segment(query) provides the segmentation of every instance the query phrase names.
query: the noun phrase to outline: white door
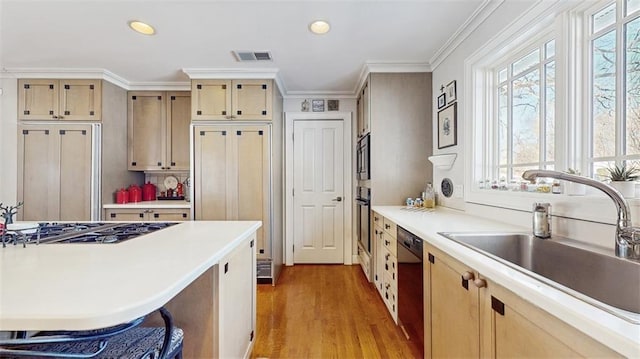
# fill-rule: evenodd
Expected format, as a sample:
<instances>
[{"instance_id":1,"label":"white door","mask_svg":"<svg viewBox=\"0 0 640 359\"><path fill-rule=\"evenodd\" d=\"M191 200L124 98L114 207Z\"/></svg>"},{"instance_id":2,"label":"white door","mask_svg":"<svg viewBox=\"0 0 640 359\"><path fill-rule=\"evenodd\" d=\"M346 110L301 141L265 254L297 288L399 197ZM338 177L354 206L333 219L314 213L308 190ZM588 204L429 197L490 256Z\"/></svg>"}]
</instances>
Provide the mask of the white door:
<instances>
[{"instance_id":1,"label":"white door","mask_svg":"<svg viewBox=\"0 0 640 359\"><path fill-rule=\"evenodd\" d=\"M319 120L315 121L294 121L294 194L293 198L294 206L294 263L343 263L344 239L344 208L345 204L343 184L344 180L343 165L343 121Z\"/></svg>"}]
</instances>

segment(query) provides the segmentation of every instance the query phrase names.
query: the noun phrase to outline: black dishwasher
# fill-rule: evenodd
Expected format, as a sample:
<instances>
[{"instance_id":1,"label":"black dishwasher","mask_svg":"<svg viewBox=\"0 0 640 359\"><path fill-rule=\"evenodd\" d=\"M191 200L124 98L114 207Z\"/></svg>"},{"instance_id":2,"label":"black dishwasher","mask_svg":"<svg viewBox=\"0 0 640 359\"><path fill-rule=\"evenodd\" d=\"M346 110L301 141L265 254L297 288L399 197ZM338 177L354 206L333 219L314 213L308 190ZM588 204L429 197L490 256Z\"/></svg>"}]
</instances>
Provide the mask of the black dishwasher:
<instances>
[{"instance_id":1,"label":"black dishwasher","mask_svg":"<svg viewBox=\"0 0 640 359\"><path fill-rule=\"evenodd\" d=\"M423 289L423 243L421 239L403 228L398 226L397 240L398 286L398 316L399 324L413 346L417 350L421 353L422 358L424 354L424 312Z\"/></svg>"}]
</instances>

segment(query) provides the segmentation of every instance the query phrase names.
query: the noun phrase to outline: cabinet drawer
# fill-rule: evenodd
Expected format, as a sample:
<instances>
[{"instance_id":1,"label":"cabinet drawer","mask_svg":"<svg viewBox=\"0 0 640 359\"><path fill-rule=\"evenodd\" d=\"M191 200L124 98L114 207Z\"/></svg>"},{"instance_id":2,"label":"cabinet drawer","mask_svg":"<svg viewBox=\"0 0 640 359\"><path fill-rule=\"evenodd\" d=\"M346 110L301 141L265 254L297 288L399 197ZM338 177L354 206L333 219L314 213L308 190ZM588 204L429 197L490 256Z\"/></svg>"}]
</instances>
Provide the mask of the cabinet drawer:
<instances>
[{"instance_id":1,"label":"cabinet drawer","mask_svg":"<svg viewBox=\"0 0 640 359\"><path fill-rule=\"evenodd\" d=\"M396 238L397 238L397 225L393 222L390 220L386 218L384 218L383 221L384 225L384 229L391 237Z\"/></svg>"},{"instance_id":2,"label":"cabinet drawer","mask_svg":"<svg viewBox=\"0 0 640 359\"><path fill-rule=\"evenodd\" d=\"M393 255L387 251L385 251L384 256L384 275L389 277L390 280L392 280L394 285L396 284L397 276L397 258Z\"/></svg>"},{"instance_id":3,"label":"cabinet drawer","mask_svg":"<svg viewBox=\"0 0 640 359\"><path fill-rule=\"evenodd\" d=\"M396 238L391 236L385 231L384 233L383 231L383 239L382 237L384 247L395 257L397 256L397 242Z\"/></svg>"},{"instance_id":4,"label":"cabinet drawer","mask_svg":"<svg viewBox=\"0 0 640 359\"><path fill-rule=\"evenodd\" d=\"M380 228L381 230L385 227L384 226L383 222L384 220L382 216L375 212L373 212L372 217L374 226Z\"/></svg>"},{"instance_id":5,"label":"cabinet drawer","mask_svg":"<svg viewBox=\"0 0 640 359\"><path fill-rule=\"evenodd\" d=\"M388 309L394 320L397 322L397 286L393 283L396 283L385 273L384 277L383 292L383 299Z\"/></svg>"}]
</instances>

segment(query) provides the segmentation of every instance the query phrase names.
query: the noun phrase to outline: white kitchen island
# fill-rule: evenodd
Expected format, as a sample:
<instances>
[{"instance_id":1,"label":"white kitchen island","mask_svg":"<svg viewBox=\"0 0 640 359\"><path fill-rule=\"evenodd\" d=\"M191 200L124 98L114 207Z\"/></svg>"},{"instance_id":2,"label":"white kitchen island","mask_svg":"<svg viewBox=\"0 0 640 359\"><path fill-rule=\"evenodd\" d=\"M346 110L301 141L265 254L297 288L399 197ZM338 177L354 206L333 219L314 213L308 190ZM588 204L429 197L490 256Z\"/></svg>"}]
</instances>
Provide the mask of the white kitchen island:
<instances>
[{"instance_id":1,"label":"white kitchen island","mask_svg":"<svg viewBox=\"0 0 640 359\"><path fill-rule=\"evenodd\" d=\"M176 325L185 331L184 358L243 357L249 356L253 343L255 323L256 267L255 245L256 231L262 224L258 221L189 221L117 244L30 244L26 247L10 245L0 250L0 331L27 330L86 330L106 327L129 321L148 314L164 305L172 314ZM161 325L160 318L149 317L149 324Z\"/></svg>"}]
</instances>

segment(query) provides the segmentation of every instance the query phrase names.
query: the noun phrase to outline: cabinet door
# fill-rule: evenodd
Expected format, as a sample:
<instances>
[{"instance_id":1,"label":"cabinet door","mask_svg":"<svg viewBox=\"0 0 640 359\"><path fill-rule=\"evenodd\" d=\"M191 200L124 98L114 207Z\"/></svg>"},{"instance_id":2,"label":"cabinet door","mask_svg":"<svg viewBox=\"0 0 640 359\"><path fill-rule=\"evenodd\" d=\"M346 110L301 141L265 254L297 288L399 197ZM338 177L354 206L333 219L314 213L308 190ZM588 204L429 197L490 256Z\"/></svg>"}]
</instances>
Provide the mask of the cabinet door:
<instances>
[{"instance_id":1,"label":"cabinet door","mask_svg":"<svg viewBox=\"0 0 640 359\"><path fill-rule=\"evenodd\" d=\"M92 174L92 141L91 126L85 125L61 125L54 135L59 136L59 164L60 168L59 177L59 215L58 220L67 221L87 221L91 219L91 196Z\"/></svg>"},{"instance_id":2,"label":"cabinet door","mask_svg":"<svg viewBox=\"0 0 640 359\"><path fill-rule=\"evenodd\" d=\"M430 322L425 313L425 323L431 323L431 328L425 328L425 342L431 346L424 351L433 358L449 357L466 358L478 358L480 354L479 317L479 293L478 288L474 286L473 281L463 280L462 275L466 272L472 273L460 263L430 248L427 257L433 257L433 263L427 262L424 267L429 269L425 275L425 286L429 286L429 290L424 293L429 295L424 299L430 304L429 312Z\"/></svg>"},{"instance_id":3,"label":"cabinet door","mask_svg":"<svg viewBox=\"0 0 640 359\"><path fill-rule=\"evenodd\" d=\"M364 118L363 109L363 102L362 95L359 95L357 99L357 136L358 138L362 137L363 129L363 122Z\"/></svg>"},{"instance_id":4,"label":"cabinet door","mask_svg":"<svg viewBox=\"0 0 640 359\"><path fill-rule=\"evenodd\" d=\"M60 80L60 92L59 109L58 118L67 121L72 121L76 120L83 121L101 121L101 80Z\"/></svg>"},{"instance_id":5,"label":"cabinet door","mask_svg":"<svg viewBox=\"0 0 640 359\"><path fill-rule=\"evenodd\" d=\"M57 219L58 214L57 210L59 183L58 175L59 168L53 164L57 164L59 152L55 151L57 138L51 126L18 126L18 178L17 182L18 190L17 200L24 203L17 215L17 220L40 221Z\"/></svg>"},{"instance_id":6,"label":"cabinet door","mask_svg":"<svg viewBox=\"0 0 640 359\"><path fill-rule=\"evenodd\" d=\"M249 350L254 339L256 296L256 270L255 237L254 237L242 244L231 253L220 261L218 265L219 287L219 306L218 310L219 330L219 345L217 358L245 358L250 356Z\"/></svg>"},{"instance_id":7,"label":"cabinet door","mask_svg":"<svg viewBox=\"0 0 640 359\"><path fill-rule=\"evenodd\" d=\"M375 252L374 275L374 283L377 289L382 296L383 294L383 279L385 256L386 251L383 242L383 237L382 235L383 231L378 226L374 226L374 230L372 234L373 238L372 242L375 246Z\"/></svg>"},{"instance_id":8,"label":"cabinet door","mask_svg":"<svg viewBox=\"0 0 640 359\"><path fill-rule=\"evenodd\" d=\"M270 209L270 140L269 125L261 126L247 126L237 127L234 132L235 138L233 151L237 156L234 162L234 166L237 170L237 187L233 196L237 199L234 207L235 211L233 219L242 220L259 220L263 222L262 226L257 232L257 249L262 257L270 257L270 250L267 241L270 231L270 223L269 219Z\"/></svg>"},{"instance_id":9,"label":"cabinet door","mask_svg":"<svg viewBox=\"0 0 640 359\"><path fill-rule=\"evenodd\" d=\"M366 82L363 89L362 100L362 112L363 116L362 125L362 136L370 132L370 88Z\"/></svg>"},{"instance_id":10,"label":"cabinet door","mask_svg":"<svg viewBox=\"0 0 640 359\"><path fill-rule=\"evenodd\" d=\"M59 98L58 91L58 81L47 79L20 79L18 82L18 120L56 120L58 115L58 102Z\"/></svg>"},{"instance_id":11,"label":"cabinet door","mask_svg":"<svg viewBox=\"0 0 640 359\"><path fill-rule=\"evenodd\" d=\"M106 220L115 221L146 221L145 210L141 209L107 209L105 212L105 216Z\"/></svg>"},{"instance_id":12,"label":"cabinet door","mask_svg":"<svg viewBox=\"0 0 640 359\"><path fill-rule=\"evenodd\" d=\"M155 221L184 221L189 220L190 215L189 214L190 211L187 209L181 209L177 208L173 209L166 208L168 209L153 209L149 214L150 220Z\"/></svg>"},{"instance_id":13,"label":"cabinet door","mask_svg":"<svg viewBox=\"0 0 640 359\"><path fill-rule=\"evenodd\" d=\"M487 290L484 291L483 300L482 356L497 358L531 358L554 357L572 358L583 357L603 357L612 358L621 356L593 340L577 330L519 297L502 287L490 282Z\"/></svg>"},{"instance_id":14,"label":"cabinet door","mask_svg":"<svg viewBox=\"0 0 640 359\"><path fill-rule=\"evenodd\" d=\"M231 80L192 80L192 104L191 109L192 113L191 118L194 120L226 120L231 119Z\"/></svg>"},{"instance_id":15,"label":"cabinet door","mask_svg":"<svg viewBox=\"0 0 640 359\"><path fill-rule=\"evenodd\" d=\"M166 166L173 170L188 170L190 161L189 154L190 143L189 142L189 131L191 120L191 97L189 92L169 92L167 95L167 127L168 129L166 138L168 151L167 156L167 162Z\"/></svg>"},{"instance_id":16,"label":"cabinet door","mask_svg":"<svg viewBox=\"0 0 640 359\"><path fill-rule=\"evenodd\" d=\"M161 170L165 165L163 162L166 151L165 149L166 117L165 106L162 92L129 92L128 105L128 144L129 156L128 169L141 171L146 170Z\"/></svg>"},{"instance_id":17,"label":"cabinet door","mask_svg":"<svg viewBox=\"0 0 640 359\"><path fill-rule=\"evenodd\" d=\"M232 115L235 120L272 120L272 80L234 80L232 84L232 105L233 111Z\"/></svg>"},{"instance_id":18,"label":"cabinet door","mask_svg":"<svg viewBox=\"0 0 640 359\"><path fill-rule=\"evenodd\" d=\"M232 212L231 207L233 198L231 188L234 184L236 176L231 165L233 161L232 146L230 142L232 138L232 128L228 126L195 126L194 131L194 156L195 160L193 177L195 214L196 220L224 220L231 219Z\"/></svg>"}]
</instances>

